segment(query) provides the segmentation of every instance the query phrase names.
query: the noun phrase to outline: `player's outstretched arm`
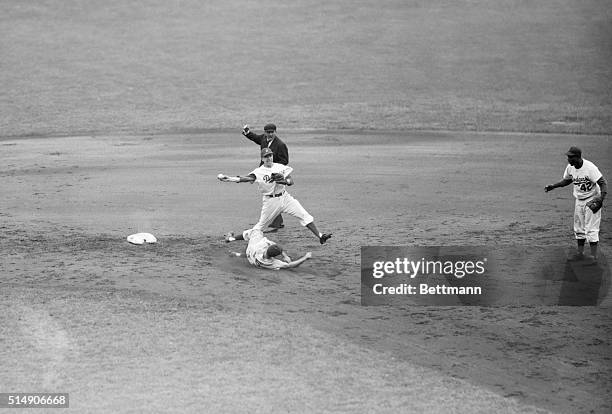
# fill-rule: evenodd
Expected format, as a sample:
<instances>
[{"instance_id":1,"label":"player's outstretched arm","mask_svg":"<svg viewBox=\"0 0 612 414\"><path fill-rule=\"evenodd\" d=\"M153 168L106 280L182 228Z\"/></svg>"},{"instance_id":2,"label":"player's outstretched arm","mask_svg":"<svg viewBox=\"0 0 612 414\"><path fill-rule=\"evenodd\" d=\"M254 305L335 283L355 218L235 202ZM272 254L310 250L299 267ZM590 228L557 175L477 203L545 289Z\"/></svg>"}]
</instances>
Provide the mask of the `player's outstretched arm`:
<instances>
[{"instance_id":1,"label":"player's outstretched arm","mask_svg":"<svg viewBox=\"0 0 612 414\"><path fill-rule=\"evenodd\" d=\"M283 262L280 266L280 268L294 268L300 265L304 262L312 257L312 255L310 251L303 256L297 260L286 263Z\"/></svg>"},{"instance_id":2,"label":"player's outstretched arm","mask_svg":"<svg viewBox=\"0 0 612 414\"><path fill-rule=\"evenodd\" d=\"M573 182L572 179L568 178L569 179L564 179L556 183L547 185L545 187L545 192L548 192L556 188L561 187L567 186Z\"/></svg>"},{"instance_id":3,"label":"player's outstretched arm","mask_svg":"<svg viewBox=\"0 0 612 414\"><path fill-rule=\"evenodd\" d=\"M256 178L255 176L251 174L247 176L228 176L224 174L218 174L217 179L218 179L223 182L232 182L236 183L245 182L253 182L257 179Z\"/></svg>"}]
</instances>

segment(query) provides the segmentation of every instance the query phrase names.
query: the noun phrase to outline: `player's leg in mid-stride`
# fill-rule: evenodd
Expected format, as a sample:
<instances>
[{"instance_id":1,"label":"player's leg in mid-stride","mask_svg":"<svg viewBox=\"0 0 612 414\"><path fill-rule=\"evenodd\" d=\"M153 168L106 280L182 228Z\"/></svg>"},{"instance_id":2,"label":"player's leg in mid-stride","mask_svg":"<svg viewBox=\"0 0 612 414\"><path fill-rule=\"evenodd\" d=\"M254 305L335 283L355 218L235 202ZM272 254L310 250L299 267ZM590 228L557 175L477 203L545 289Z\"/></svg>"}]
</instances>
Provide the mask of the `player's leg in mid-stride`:
<instances>
[{"instance_id":1,"label":"player's leg in mid-stride","mask_svg":"<svg viewBox=\"0 0 612 414\"><path fill-rule=\"evenodd\" d=\"M262 230L269 226L273 221L283 210L283 206L280 199L283 197L272 197L263 201L260 217L258 221L253 228L255 229Z\"/></svg>"},{"instance_id":2,"label":"player's leg in mid-stride","mask_svg":"<svg viewBox=\"0 0 612 414\"><path fill-rule=\"evenodd\" d=\"M263 231L274 219L279 213L285 213L297 218L301 225L309 229L319 240L321 244L325 244L327 240L333 236L329 233L323 233L319 231L314 221L313 216L309 214L297 200L286 191L281 197L272 197L264 200L259 220L253 228Z\"/></svg>"},{"instance_id":3,"label":"player's leg in mid-stride","mask_svg":"<svg viewBox=\"0 0 612 414\"><path fill-rule=\"evenodd\" d=\"M314 221L313 216L308 213L303 207L299 201L286 192L281 201L283 206L282 211L299 219L301 225L307 227L318 239L319 237L320 244L323 244L332 237L332 233L323 233L319 231Z\"/></svg>"}]
</instances>

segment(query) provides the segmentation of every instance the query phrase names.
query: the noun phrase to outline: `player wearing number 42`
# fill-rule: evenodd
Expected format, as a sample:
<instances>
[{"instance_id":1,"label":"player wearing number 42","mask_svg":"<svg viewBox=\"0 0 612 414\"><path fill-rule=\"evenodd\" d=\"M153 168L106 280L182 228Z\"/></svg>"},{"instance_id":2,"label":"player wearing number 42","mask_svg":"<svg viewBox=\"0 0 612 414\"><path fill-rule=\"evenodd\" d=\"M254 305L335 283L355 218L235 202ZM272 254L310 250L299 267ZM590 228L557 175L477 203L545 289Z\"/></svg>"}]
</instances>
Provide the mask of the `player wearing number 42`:
<instances>
[{"instance_id":1,"label":"player wearing number 42","mask_svg":"<svg viewBox=\"0 0 612 414\"><path fill-rule=\"evenodd\" d=\"M220 181L227 182L241 183L246 182L252 183L256 182L263 197L260 218L253 228L255 230L262 230L268 226L277 215L281 213L285 213L293 216L299 219L301 224L309 229L319 240L322 245L331 237L331 234L319 232L314 222L314 218L303 208L299 201L289 194L285 187L295 184L291 175L294 168L273 162L273 151L266 147L261 150L261 156L263 164L245 176L236 176L230 177L221 173L217 177Z\"/></svg>"},{"instance_id":2,"label":"player wearing number 42","mask_svg":"<svg viewBox=\"0 0 612 414\"><path fill-rule=\"evenodd\" d=\"M563 187L574 183L573 194L575 198L574 221L574 232L577 243L577 253L569 260L585 260L584 249L587 240L590 246L592 263L596 265L598 257L598 251L599 231L601 219L601 209L607 193L607 182L595 164L583 158L581 149L573 146L566 153L568 164L563 175L562 180L554 184L545 185L545 191L548 192L558 187Z\"/></svg>"}]
</instances>

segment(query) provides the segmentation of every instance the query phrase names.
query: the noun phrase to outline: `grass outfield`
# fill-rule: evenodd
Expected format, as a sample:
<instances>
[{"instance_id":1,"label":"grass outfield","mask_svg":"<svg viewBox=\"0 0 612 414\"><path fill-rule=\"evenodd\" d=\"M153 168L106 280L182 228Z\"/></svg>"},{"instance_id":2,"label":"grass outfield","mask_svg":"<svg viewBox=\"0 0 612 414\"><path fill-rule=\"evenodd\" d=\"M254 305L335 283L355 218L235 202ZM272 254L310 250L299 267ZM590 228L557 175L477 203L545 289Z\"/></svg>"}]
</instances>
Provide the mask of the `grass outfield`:
<instances>
[{"instance_id":1,"label":"grass outfield","mask_svg":"<svg viewBox=\"0 0 612 414\"><path fill-rule=\"evenodd\" d=\"M428 129L537 131L584 133L610 133L612 129L612 21L607 0L545 0L536 2L444 1L427 2L398 0L368 1L338 1L224 0L167 2L162 0L112 1L65 1L27 2L8 0L1 3L0 47L2 51L0 113L0 135L168 132L223 128L239 129L245 122L259 127L272 120L283 130L356 128L371 129Z\"/></svg>"}]
</instances>

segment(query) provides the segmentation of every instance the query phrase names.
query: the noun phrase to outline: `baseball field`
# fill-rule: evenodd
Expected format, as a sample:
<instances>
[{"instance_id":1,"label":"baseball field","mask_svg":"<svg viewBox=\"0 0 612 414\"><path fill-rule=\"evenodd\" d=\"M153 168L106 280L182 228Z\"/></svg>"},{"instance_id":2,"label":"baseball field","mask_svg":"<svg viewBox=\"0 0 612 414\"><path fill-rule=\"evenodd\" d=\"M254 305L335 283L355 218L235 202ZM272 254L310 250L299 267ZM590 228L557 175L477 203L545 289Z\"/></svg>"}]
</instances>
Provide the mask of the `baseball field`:
<instances>
[{"instance_id":1,"label":"baseball field","mask_svg":"<svg viewBox=\"0 0 612 414\"><path fill-rule=\"evenodd\" d=\"M572 227L573 198L569 186L545 194L544 185L561 180L568 147L578 145L610 182L612 175L612 18L606 1L391 1L174 0L6 2L0 3L0 85L0 183L0 404L3 393L69 393L70 412L411 413L606 413L612 411L612 317L609 208L604 206L600 237L600 288L596 306L563 306L516 298L516 304L500 306L427 306L408 302L391 306L361 306L361 246L479 246L530 250L560 249L559 267L574 246ZM258 165L258 148L239 134L245 122L258 131L272 121L289 148L295 183L289 190L314 217L320 230L334 235L324 246L293 218L285 216L286 228L269 235L295 257L311 250L313 258L294 270L260 270L227 253L245 244L224 244L223 233L250 228L258 219L262 200L255 186L218 182L216 174L245 175ZM500 270L510 275L538 254L509 256ZM129 245L127 235L147 231L159 238L157 244Z\"/></svg>"}]
</instances>

